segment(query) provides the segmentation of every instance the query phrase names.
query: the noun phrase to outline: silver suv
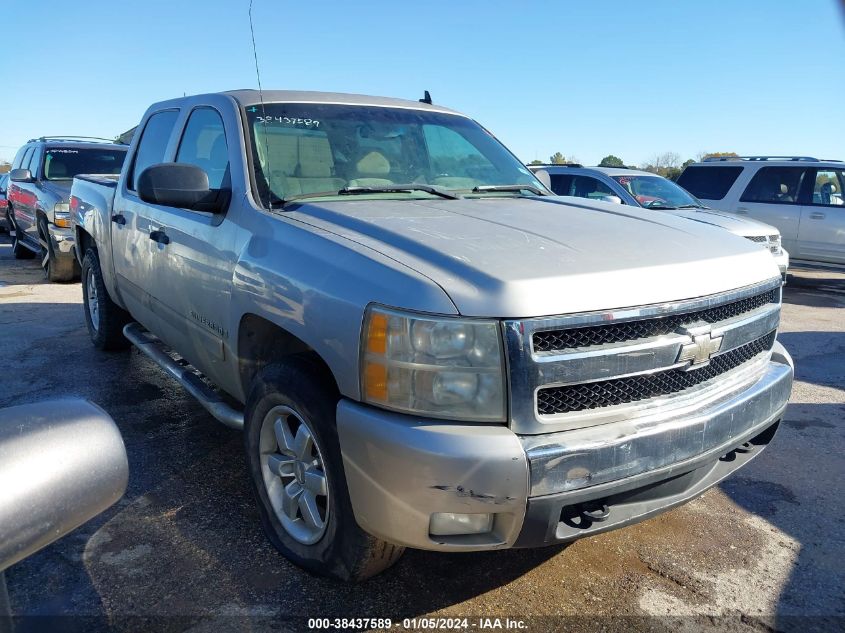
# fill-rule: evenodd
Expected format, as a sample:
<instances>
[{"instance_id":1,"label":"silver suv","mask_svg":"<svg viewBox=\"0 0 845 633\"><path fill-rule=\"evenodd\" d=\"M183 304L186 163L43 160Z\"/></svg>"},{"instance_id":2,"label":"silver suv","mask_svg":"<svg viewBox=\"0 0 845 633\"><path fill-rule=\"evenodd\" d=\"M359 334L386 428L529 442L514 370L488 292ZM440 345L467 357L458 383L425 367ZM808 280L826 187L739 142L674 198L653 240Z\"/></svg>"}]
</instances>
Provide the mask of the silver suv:
<instances>
[{"instance_id":1,"label":"silver suv","mask_svg":"<svg viewBox=\"0 0 845 633\"><path fill-rule=\"evenodd\" d=\"M765 222L778 228L782 236L784 246L790 251L793 264L802 267L841 270L845 269L845 201L842 196L845 185L845 164L837 160L821 160L810 157L743 156L739 157L713 157L687 167L678 180L679 184L712 207Z\"/></svg>"},{"instance_id":2,"label":"silver suv","mask_svg":"<svg viewBox=\"0 0 845 633\"><path fill-rule=\"evenodd\" d=\"M717 226L768 248L774 257L784 280L789 264L789 253L782 248L780 234L775 227L750 219L740 218L713 210L671 180L653 173L624 167L586 167L576 164L542 165L529 167L540 179L545 181L544 171L548 176L547 185L558 195L579 197L664 211L700 222Z\"/></svg>"}]
</instances>

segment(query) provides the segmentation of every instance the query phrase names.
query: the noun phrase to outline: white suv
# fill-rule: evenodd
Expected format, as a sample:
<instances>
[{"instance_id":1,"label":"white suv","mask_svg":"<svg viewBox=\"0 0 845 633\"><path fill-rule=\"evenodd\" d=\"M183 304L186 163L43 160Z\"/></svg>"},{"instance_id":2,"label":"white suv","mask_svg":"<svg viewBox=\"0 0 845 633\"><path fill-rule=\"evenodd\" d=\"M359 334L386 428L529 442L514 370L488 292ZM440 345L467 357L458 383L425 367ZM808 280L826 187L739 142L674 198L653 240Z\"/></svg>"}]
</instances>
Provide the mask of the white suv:
<instances>
[{"instance_id":1,"label":"white suv","mask_svg":"<svg viewBox=\"0 0 845 633\"><path fill-rule=\"evenodd\" d=\"M687 167L678 180L679 184L711 207L760 220L778 228L785 248L790 252L792 265L800 267L845 270L845 201L842 194L845 189L845 162L834 160L820 160L809 157L744 156L710 158Z\"/></svg>"}]
</instances>

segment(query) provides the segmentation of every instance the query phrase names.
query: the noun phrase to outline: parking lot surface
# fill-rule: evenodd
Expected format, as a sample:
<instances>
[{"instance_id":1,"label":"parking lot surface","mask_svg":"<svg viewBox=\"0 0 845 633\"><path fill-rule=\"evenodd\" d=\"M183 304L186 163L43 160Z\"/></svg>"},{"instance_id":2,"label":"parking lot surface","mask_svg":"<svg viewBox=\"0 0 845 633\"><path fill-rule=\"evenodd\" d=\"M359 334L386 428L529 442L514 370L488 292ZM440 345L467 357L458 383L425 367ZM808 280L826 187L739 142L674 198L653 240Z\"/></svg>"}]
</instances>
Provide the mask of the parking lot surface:
<instances>
[{"instance_id":1,"label":"parking lot surface","mask_svg":"<svg viewBox=\"0 0 845 633\"><path fill-rule=\"evenodd\" d=\"M105 514L6 572L12 606L16 615L93 616L91 620L67 619L88 630L107 628L144 630L149 625L200 631L226 629L279 630L308 628L304 617L420 618L428 615L525 618L530 629L683 631L712 626L735 631L841 630L845 623L845 513L841 499L845 476L845 275L801 272L791 275L785 293L780 339L795 359L797 374L790 405L773 445L749 466L693 502L638 525L577 542L567 547L453 555L408 550L396 567L361 585L345 585L311 576L286 561L265 540L248 486L240 434L217 423L189 396L138 352L102 353L92 348L84 325L79 284L46 284L36 261L15 261L6 236L0 238L0 345L4 359L0 407L67 395L84 396L109 411L122 431L129 457L130 479L126 496Z\"/></svg>"}]
</instances>

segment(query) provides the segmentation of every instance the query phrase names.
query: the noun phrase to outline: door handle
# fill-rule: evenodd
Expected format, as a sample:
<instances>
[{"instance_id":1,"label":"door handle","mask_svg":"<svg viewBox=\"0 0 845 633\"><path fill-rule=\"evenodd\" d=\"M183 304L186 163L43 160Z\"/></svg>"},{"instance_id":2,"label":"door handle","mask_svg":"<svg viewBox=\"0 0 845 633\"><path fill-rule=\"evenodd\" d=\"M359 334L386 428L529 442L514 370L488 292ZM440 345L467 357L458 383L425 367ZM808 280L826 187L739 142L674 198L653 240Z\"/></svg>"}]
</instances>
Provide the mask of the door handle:
<instances>
[{"instance_id":1,"label":"door handle","mask_svg":"<svg viewBox=\"0 0 845 633\"><path fill-rule=\"evenodd\" d=\"M823 213L819 212L812 212L809 217L812 219L815 219L820 220L825 218L827 216Z\"/></svg>"},{"instance_id":2,"label":"door handle","mask_svg":"<svg viewBox=\"0 0 845 633\"><path fill-rule=\"evenodd\" d=\"M124 216L121 214L116 214L111 217L111 221L117 224L122 226L126 224L126 220Z\"/></svg>"},{"instance_id":3,"label":"door handle","mask_svg":"<svg viewBox=\"0 0 845 633\"><path fill-rule=\"evenodd\" d=\"M150 231L149 238L157 243L165 245L170 243L170 239L163 231L159 230Z\"/></svg>"}]
</instances>

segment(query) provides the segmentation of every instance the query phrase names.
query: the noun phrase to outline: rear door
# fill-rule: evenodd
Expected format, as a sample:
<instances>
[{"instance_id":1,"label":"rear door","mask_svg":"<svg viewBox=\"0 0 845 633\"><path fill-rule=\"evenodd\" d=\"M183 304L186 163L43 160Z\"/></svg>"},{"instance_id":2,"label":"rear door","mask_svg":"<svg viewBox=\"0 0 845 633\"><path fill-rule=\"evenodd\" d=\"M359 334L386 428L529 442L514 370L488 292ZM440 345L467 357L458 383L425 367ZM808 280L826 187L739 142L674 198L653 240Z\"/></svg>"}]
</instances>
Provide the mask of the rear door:
<instances>
[{"instance_id":1,"label":"rear door","mask_svg":"<svg viewBox=\"0 0 845 633\"><path fill-rule=\"evenodd\" d=\"M818 168L810 171L807 185L808 193L805 205L801 206L801 217L796 248L791 252L794 258L812 261L845 265L845 199L842 194L845 189L845 169Z\"/></svg>"},{"instance_id":2,"label":"rear door","mask_svg":"<svg viewBox=\"0 0 845 633\"><path fill-rule=\"evenodd\" d=\"M13 209L15 223L18 233L18 239L26 242L33 246L38 244L37 229L35 218L35 213L37 202L36 183L15 182L11 188ZM31 145L24 153L19 168L30 170L33 177L37 179L37 166L38 145Z\"/></svg>"},{"instance_id":3,"label":"rear door","mask_svg":"<svg viewBox=\"0 0 845 633\"><path fill-rule=\"evenodd\" d=\"M225 213L215 213L168 207L156 207L150 218L168 239L155 263L167 272L157 277L156 303L160 308L168 336L180 339L180 345L172 344L181 354L218 384L225 384L224 373L225 349L231 333L237 333L237 324L228 323L232 282L237 256L232 246L235 232ZM231 182L228 138L235 138L236 129L226 131L221 113L211 106L196 106L188 114L175 151L175 162L197 165L208 174L210 188L227 197L231 191Z\"/></svg>"},{"instance_id":4,"label":"rear door","mask_svg":"<svg viewBox=\"0 0 845 633\"><path fill-rule=\"evenodd\" d=\"M112 253L119 292L126 306L134 317L146 327L166 340L163 328L159 327L161 310L155 309L153 296L166 273L163 269L165 246L155 240L158 228L153 215L162 208L141 201L136 192L137 179L141 172L151 165L165 161L179 113L178 109L168 109L151 114L144 123L139 142L114 200L111 219Z\"/></svg>"},{"instance_id":5,"label":"rear door","mask_svg":"<svg viewBox=\"0 0 845 633\"><path fill-rule=\"evenodd\" d=\"M780 231L784 246L791 254L797 247L802 202L801 198L805 180L812 169L805 166L764 166L757 170L741 194L735 210L737 214L748 216L776 227Z\"/></svg>"}]
</instances>

